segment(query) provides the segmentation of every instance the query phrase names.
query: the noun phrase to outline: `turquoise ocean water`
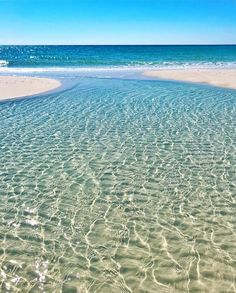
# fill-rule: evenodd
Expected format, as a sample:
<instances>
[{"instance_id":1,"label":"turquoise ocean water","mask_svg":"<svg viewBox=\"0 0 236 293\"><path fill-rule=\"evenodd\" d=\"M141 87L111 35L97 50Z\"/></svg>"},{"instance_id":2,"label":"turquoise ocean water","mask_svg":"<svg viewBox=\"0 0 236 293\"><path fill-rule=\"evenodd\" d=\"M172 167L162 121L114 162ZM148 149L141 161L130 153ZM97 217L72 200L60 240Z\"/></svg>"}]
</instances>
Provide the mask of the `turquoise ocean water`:
<instances>
[{"instance_id":1,"label":"turquoise ocean water","mask_svg":"<svg viewBox=\"0 0 236 293\"><path fill-rule=\"evenodd\" d=\"M1 46L0 51L1 66L0 74L24 73L25 74L59 76L62 81L69 75L74 81L72 85L60 91L32 98L0 102L0 292L73 292L126 293L181 292L236 292L236 287L236 199L236 91L200 85L141 79L137 74L126 78L112 74L118 69L127 72L148 67L234 67L236 60L236 46L194 47L190 46L144 47L13 47ZM86 74L100 70L104 72L98 77Z\"/></svg>"},{"instance_id":2,"label":"turquoise ocean water","mask_svg":"<svg viewBox=\"0 0 236 293\"><path fill-rule=\"evenodd\" d=\"M52 69L56 70L65 69L78 70L85 69L89 70L115 68L129 69L136 68L134 69L153 68L159 68L192 67L236 67L236 45L227 46L221 45L219 46L0 46L0 67L11 68L32 68L43 68L44 71Z\"/></svg>"}]
</instances>

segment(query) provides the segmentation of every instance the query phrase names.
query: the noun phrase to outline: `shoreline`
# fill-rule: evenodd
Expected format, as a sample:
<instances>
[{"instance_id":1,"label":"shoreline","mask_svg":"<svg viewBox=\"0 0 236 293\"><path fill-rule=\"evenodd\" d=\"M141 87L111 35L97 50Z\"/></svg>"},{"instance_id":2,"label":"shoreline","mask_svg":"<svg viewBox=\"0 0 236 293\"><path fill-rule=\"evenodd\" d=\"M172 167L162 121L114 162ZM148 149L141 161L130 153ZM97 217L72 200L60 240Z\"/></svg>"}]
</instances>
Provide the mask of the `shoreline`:
<instances>
[{"instance_id":1,"label":"shoreline","mask_svg":"<svg viewBox=\"0 0 236 293\"><path fill-rule=\"evenodd\" d=\"M143 72L143 76L150 77L162 80L168 80L195 83L203 84L207 84L213 86L225 88L236 89L236 69L177 69L167 70L151 70Z\"/></svg>"},{"instance_id":2,"label":"shoreline","mask_svg":"<svg viewBox=\"0 0 236 293\"><path fill-rule=\"evenodd\" d=\"M61 82L55 79L47 78L36 77L24 76L15 76L11 75L9 76L0 76L0 101L4 101L6 100L25 97L32 96L39 94L45 93L55 89L61 86Z\"/></svg>"},{"instance_id":3,"label":"shoreline","mask_svg":"<svg viewBox=\"0 0 236 293\"><path fill-rule=\"evenodd\" d=\"M213 86L232 89L236 89L236 69L164 69L160 70L147 70L142 73L143 76L155 79L164 80L194 83L207 84ZM0 75L0 101L28 97L49 92L58 88L62 85L60 81L52 78L36 77L26 76L4 75Z\"/></svg>"}]
</instances>

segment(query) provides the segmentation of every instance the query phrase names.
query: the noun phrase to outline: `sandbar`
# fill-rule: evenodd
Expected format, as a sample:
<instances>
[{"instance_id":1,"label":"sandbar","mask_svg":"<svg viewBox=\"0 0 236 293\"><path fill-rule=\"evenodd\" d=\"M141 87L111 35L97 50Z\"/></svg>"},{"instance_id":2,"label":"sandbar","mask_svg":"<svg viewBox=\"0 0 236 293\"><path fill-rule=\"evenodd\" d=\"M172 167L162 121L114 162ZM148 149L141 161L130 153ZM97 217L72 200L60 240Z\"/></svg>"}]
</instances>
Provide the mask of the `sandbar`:
<instances>
[{"instance_id":1,"label":"sandbar","mask_svg":"<svg viewBox=\"0 0 236 293\"><path fill-rule=\"evenodd\" d=\"M44 78L33 77L23 76L0 76L0 100L4 100L23 97L35 95L46 92L50 91L57 88L61 85L60 81L54 79Z\"/></svg>"},{"instance_id":2,"label":"sandbar","mask_svg":"<svg viewBox=\"0 0 236 293\"><path fill-rule=\"evenodd\" d=\"M149 77L167 80L171 80L187 82L202 83L208 84L214 86L226 88L236 89L236 69L175 69L171 70L157 70L147 71L142 74Z\"/></svg>"}]
</instances>

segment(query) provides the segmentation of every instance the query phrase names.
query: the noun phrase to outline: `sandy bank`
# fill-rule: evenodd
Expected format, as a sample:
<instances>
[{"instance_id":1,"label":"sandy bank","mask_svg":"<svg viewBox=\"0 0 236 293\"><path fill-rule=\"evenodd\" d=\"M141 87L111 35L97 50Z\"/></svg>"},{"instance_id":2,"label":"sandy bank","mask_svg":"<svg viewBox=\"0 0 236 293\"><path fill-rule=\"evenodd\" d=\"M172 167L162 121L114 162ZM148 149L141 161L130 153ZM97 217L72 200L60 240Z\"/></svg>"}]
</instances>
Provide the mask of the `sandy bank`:
<instances>
[{"instance_id":1,"label":"sandy bank","mask_svg":"<svg viewBox=\"0 0 236 293\"><path fill-rule=\"evenodd\" d=\"M143 72L145 76L169 80L184 81L189 82L204 83L215 86L229 88L236 89L236 69L179 69L177 70L167 70L149 71Z\"/></svg>"},{"instance_id":2,"label":"sandy bank","mask_svg":"<svg viewBox=\"0 0 236 293\"><path fill-rule=\"evenodd\" d=\"M17 98L27 96L34 95L52 90L60 86L62 84L58 81L53 79L43 78L30 77L18 76L0 76L0 100L4 100L13 98Z\"/></svg>"}]
</instances>

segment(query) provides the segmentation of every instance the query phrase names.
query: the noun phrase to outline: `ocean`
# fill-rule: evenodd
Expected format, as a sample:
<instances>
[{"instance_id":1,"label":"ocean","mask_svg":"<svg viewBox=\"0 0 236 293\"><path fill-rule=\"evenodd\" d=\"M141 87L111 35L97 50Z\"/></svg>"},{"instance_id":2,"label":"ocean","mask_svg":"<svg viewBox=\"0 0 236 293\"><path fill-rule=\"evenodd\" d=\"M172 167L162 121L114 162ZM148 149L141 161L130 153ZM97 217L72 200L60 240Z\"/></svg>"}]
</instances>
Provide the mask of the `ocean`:
<instances>
[{"instance_id":1,"label":"ocean","mask_svg":"<svg viewBox=\"0 0 236 293\"><path fill-rule=\"evenodd\" d=\"M30 98L0 102L0 292L91 292L107 293L206 292L235 292L236 259L236 222L235 218L236 172L236 91L203 85L143 79L137 75L128 78L112 75L117 68L126 72L156 67L234 67L236 63L236 46L84 46L0 46L1 74L20 73L38 75L46 74L54 77L56 72L60 72L60 77L74 76L74 83L59 91ZM102 76L88 76L82 72L97 72L106 71Z\"/></svg>"},{"instance_id":2,"label":"ocean","mask_svg":"<svg viewBox=\"0 0 236 293\"><path fill-rule=\"evenodd\" d=\"M209 67L219 67L236 68L236 45L186 46L172 46L168 45L164 46L116 46L0 46L0 61L1 71L14 68L18 69L23 67L27 73L27 68L41 68L45 71L50 70L55 70L70 69L74 71L88 70L109 69L147 69L164 68Z\"/></svg>"}]
</instances>

